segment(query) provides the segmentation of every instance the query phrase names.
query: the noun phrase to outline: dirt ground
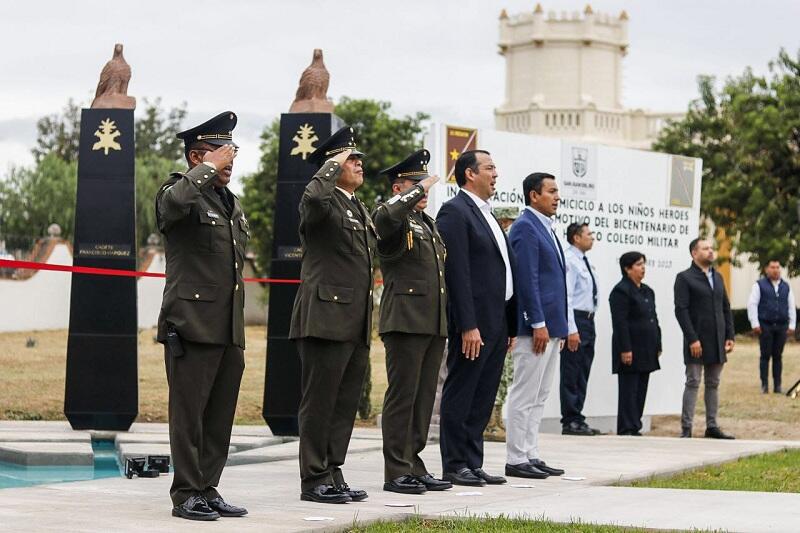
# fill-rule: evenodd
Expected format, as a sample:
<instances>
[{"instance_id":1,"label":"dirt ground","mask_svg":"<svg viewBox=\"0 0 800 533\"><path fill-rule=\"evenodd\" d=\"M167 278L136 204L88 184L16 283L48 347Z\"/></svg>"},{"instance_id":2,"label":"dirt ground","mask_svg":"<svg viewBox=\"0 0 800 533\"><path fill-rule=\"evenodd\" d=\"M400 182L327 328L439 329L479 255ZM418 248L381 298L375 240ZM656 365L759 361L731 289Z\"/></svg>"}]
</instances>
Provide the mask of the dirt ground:
<instances>
[{"instance_id":1,"label":"dirt ground","mask_svg":"<svg viewBox=\"0 0 800 533\"><path fill-rule=\"evenodd\" d=\"M66 330L0 334L0 419L63 420L63 400L67 334ZM761 394L758 376L758 345L753 339L742 338L724 371L721 389L720 425L740 438L765 439L800 439L800 399L792 400L783 395ZM166 422L167 392L162 347L154 341L155 330L149 329L141 331L139 338L139 422ZM237 410L236 421L243 424L260 424L266 359L266 328L249 326L246 330L247 345L246 364ZM371 396L374 414L380 411L386 386L384 350L380 339L374 339L371 356L373 382ZM800 344L789 343L784 354L784 387L790 387L800 376ZM652 435L676 435L680 433L679 417L675 416L654 417ZM705 426L701 389L695 426L701 432ZM35 347L26 347L27 339L35 340ZM358 425L374 424L374 416Z\"/></svg>"}]
</instances>

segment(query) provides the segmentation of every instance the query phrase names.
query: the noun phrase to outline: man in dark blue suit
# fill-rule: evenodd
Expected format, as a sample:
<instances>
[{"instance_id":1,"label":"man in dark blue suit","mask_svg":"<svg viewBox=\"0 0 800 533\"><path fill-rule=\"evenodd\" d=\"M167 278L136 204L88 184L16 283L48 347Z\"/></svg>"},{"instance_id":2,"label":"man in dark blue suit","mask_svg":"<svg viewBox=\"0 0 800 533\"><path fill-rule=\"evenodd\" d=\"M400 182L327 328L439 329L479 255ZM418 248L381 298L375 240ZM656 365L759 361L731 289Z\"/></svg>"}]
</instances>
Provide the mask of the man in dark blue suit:
<instances>
[{"instance_id":1,"label":"man in dark blue suit","mask_svg":"<svg viewBox=\"0 0 800 533\"><path fill-rule=\"evenodd\" d=\"M483 469L483 434L492 412L507 350L514 335L516 316L514 301L514 258L504 233L492 214L488 200L494 195L497 172L489 152L476 150L463 153L456 162L454 174L461 191L441 207L437 217L437 225L447 248L445 267L445 279L448 291L448 374L444 384L441 403L440 440L444 478L454 484L475 486L506 483L504 477L487 474Z\"/></svg>"},{"instance_id":2,"label":"man in dark blue suit","mask_svg":"<svg viewBox=\"0 0 800 533\"><path fill-rule=\"evenodd\" d=\"M518 298L517 342L512 352L514 367L514 378L507 398L507 454L506 475L529 478L545 478L551 475L561 475L565 471L547 465L538 454L538 434L545 403L549 394L563 341L568 335L566 264L562 247L553 228L553 221L560 199L554 176L546 173L532 173L523 180L523 190L528 206L512 226L509 237L518 262L517 290Z\"/></svg>"}]
</instances>

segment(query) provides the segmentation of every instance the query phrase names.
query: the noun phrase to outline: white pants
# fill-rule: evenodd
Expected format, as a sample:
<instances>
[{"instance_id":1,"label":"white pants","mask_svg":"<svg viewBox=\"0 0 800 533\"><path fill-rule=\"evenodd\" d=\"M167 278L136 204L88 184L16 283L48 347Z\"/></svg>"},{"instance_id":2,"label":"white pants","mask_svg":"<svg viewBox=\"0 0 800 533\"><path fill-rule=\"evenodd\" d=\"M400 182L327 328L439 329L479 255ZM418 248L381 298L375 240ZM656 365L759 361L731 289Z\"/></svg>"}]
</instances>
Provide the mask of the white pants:
<instances>
[{"instance_id":1,"label":"white pants","mask_svg":"<svg viewBox=\"0 0 800 533\"><path fill-rule=\"evenodd\" d=\"M506 431L507 453L507 463L511 465L526 463L532 459L539 459L538 435L545 404L550 392L555 369L558 364L561 340L557 338L551 338L547 344L543 354L533 354L532 337L518 336L512 353L514 368L513 381L508 393L507 404L508 405Z\"/></svg>"}]
</instances>

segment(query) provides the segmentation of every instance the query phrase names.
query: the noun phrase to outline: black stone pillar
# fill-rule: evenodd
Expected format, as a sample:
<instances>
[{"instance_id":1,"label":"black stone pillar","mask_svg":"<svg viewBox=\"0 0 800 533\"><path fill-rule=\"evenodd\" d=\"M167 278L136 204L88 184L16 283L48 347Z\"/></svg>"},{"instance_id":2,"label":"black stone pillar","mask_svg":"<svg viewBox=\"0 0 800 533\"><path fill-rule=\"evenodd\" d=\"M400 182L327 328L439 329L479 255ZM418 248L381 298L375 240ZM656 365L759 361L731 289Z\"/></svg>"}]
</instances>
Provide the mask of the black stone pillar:
<instances>
[{"instance_id":1,"label":"black stone pillar","mask_svg":"<svg viewBox=\"0 0 800 533\"><path fill-rule=\"evenodd\" d=\"M136 278L73 274L72 278L64 412L73 429L127 430L138 414L137 349L137 305ZM134 110L112 109L82 109L81 121L74 247L74 266L136 270L135 185L134 180Z\"/></svg>"},{"instance_id":2,"label":"black stone pillar","mask_svg":"<svg viewBox=\"0 0 800 533\"><path fill-rule=\"evenodd\" d=\"M290 113L281 115L279 147L279 158L274 217L271 268L271 277L283 279L299 279L301 267L301 249L298 231L299 223L299 203L306 185L318 168L306 160L310 152L344 124L337 116L325 113ZM298 288L297 284L272 284L269 294L268 333L265 387L262 415L274 435L298 435L298 409L300 398L300 362L294 342L288 339L293 304Z\"/></svg>"}]
</instances>

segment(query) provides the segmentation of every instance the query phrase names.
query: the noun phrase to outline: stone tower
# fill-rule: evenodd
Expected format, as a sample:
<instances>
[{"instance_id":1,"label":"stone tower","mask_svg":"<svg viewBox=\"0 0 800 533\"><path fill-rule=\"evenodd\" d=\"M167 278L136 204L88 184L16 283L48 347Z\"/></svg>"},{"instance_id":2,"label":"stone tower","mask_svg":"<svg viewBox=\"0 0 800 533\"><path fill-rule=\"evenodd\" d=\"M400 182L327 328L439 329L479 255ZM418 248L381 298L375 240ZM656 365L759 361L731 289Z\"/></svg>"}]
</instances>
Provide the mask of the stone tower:
<instances>
[{"instance_id":1,"label":"stone tower","mask_svg":"<svg viewBox=\"0 0 800 533\"><path fill-rule=\"evenodd\" d=\"M510 16L503 10L500 15L499 52L506 60L505 101L495 111L496 129L586 140L644 148L648 148L666 118L679 118L681 114L652 113L641 110L627 110L622 107L622 75L623 61L628 49L628 16L625 11L615 16L595 12L588 4L582 13L546 13L538 3L533 11Z\"/></svg>"}]
</instances>

